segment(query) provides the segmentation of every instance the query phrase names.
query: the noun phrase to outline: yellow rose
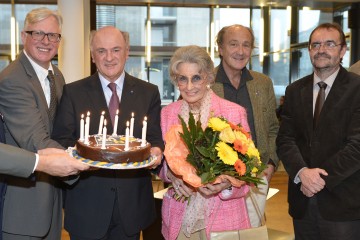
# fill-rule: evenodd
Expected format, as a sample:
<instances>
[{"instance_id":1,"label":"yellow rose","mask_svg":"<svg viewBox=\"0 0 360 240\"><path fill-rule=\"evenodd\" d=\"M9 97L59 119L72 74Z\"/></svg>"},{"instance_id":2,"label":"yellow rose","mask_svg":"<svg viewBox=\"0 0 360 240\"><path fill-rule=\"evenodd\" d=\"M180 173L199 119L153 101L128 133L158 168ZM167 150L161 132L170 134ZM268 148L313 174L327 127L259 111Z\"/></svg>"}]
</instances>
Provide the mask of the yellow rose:
<instances>
[{"instance_id":1,"label":"yellow rose","mask_svg":"<svg viewBox=\"0 0 360 240\"><path fill-rule=\"evenodd\" d=\"M226 142L219 142L217 143L215 148L218 152L218 157L226 164L230 165L234 165L238 158L237 152L233 150L230 146L225 143Z\"/></svg>"},{"instance_id":2,"label":"yellow rose","mask_svg":"<svg viewBox=\"0 0 360 240\"><path fill-rule=\"evenodd\" d=\"M228 143L233 143L235 140L235 135L231 128L229 127L228 127L224 129L220 132L219 137L221 141Z\"/></svg>"},{"instance_id":3,"label":"yellow rose","mask_svg":"<svg viewBox=\"0 0 360 240\"><path fill-rule=\"evenodd\" d=\"M243 142L248 141L248 139L246 135L240 131L234 131L235 138L242 141Z\"/></svg>"},{"instance_id":4,"label":"yellow rose","mask_svg":"<svg viewBox=\"0 0 360 240\"><path fill-rule=\"evenodd\" d=\"M215 131L221 131L226 128L231 126L227 123L227 122L219 118L214 117L209 119L208 126L211 128Z\"/></svg>"}]
</instances>

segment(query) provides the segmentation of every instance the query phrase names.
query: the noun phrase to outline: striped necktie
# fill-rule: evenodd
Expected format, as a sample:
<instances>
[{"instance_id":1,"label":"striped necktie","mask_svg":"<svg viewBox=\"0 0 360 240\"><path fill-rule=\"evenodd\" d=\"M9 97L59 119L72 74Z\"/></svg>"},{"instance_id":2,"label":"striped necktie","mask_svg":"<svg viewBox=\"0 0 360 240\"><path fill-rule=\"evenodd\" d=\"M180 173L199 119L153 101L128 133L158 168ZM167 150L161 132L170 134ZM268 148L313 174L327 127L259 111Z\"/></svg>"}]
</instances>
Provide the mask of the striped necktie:
<instances>
[{"instance_id":1,"label":"striped necktie","mask_svg":"<svg viewBox=\"0 0 360 240\"><path fill-rule=\"evenodd\" d=\"M49 113L50 120L53 122L56 113L57 103L57 98L55 82L55 78L51 70L48 71L48 75L47 77L49 81L50 85L50 98Z\"/></svg>"}]
</instances>

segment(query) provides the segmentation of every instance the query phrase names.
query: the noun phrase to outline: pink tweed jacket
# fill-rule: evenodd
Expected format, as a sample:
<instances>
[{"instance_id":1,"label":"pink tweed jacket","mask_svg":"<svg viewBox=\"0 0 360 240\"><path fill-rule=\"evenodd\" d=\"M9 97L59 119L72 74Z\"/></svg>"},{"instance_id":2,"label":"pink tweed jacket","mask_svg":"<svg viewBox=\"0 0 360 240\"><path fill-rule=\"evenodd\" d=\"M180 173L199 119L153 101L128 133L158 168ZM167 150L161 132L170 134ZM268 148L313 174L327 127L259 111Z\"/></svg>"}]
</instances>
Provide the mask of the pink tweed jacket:
<instances>
[{"instance_id":1,"label":"pink tweed jacket","mask_svg":"<svg viewBox=\"0 0 360 240\"><path fill-rule=\"evenodd\" d=\"M205 219L206 225L206 234L209 239L210 231L220 231L251 228L244 197L249 190L248 186L246 185L240 188L232 188L231 194L225 194L224 191L213 197L215 202L214 206L209 217ZM162 233L166 240L171 240L176 239L181 229L182 220L184 215L185 203L179 202L172 198L174 189L170 189L164 196L162 207ZM223 99L212 93L211 96L211 111L214 112L215 116L222 116L234 123L239 123L248 131L250 130L247 121L246 110L242 107L229 101ZM169 105L163 108L161 114L161 125L163 136L173 124L180 124L178 117L183 100L180 100ZM171 182L166 176L169 167L165 163L159 175L165 182Z\"/></svg>"}]
</instances>

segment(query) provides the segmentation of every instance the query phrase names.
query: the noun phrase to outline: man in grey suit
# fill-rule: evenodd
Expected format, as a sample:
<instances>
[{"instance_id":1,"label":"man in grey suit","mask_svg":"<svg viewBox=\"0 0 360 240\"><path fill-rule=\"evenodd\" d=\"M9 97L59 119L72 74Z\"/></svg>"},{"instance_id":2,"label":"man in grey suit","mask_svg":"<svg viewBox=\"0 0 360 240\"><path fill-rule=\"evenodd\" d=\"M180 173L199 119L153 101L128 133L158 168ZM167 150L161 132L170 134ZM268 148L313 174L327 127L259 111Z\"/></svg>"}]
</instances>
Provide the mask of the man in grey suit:
<instances>
[{"instance_id":1,"label":"man in grey suit","mask_svg":"<svg viewBox=\"0 0 360 240\"><path fill-rule=\"evenodd\" d=\"M350 66L349 71L352 72L356 73L356 74L360 75L360 60L358 61L352 65Z\"/></svg>"},{"instance_id":2,"label":"man in grey suit","mask_svg":"<svg viewBox=\"0 0 360 240\"><path fill-rule=\"evenodd\" d=\"M10 175L21 177L28 177L35 171L45 172L50 175L62 177L77 174L81 171L89 169L89 166L86 165L75 159L63 150L55 148L48 148L40 150L36 154L20 148L5 144L5 134L4 125L2 119L2 115L0 112L0 173Z\"/></svg>"},{"instance_id":3,"label":"man in grey suit","mask_svg":"<svg viewBox=\"0 0 360 240\"><path fill-rule=\"evenodd\" d=\"M89 170L89 166L75 159L63 150L55 148L48 148L40 150L37 154L26 150L9 145L0 143L0 173L10 175L21 177L28 177L35 171L43 172L53 176L65 177L66 176L77 174L81 171Z\"/></svg>"},{"instance_id":4,"label":"man in grey suit","mask_svg":"<svg viewBox=\"0 0 360 240\"><path fill-rule=\"evenodd\" d=\"M272 82L270 78L264 74L249 70L246 67L250 59L252 50L254 47L254 37L252 29L236 24L221 29L217 36L217 41L221 63L216 69L216 74L215 83L213 89L215 93L224 98L240 105L247 109L248 121L250 127L252 138L259 150L262 162L267 164L267 168L264 172L265 176L263 179L266 185L259 185L259 188L252 189L256 197L259 206L262 212L264 211L266 197L268 189L268 184L279 162L276 152L275 140L278 132L279 124L276 115L276 104L274 91ZM253 206L251 199L247 196L247 204L252 227L260 226L260 220Z\"/></svg>"},{"instance_id":5,"label":"man in grey suit","mask_svg":"<svg viewBox=\"0 0 360 240\"><path fill-rule=\"evenodd\" d=\"M58 13L45 8L39 8L31 11L27 14L21 36L24 46L24 50L19 57L0 73L0 111L4 114L6 143L34 152L46 148L62 148L60 144L50 139L55 111L57 103L60 99L65 82L60 70L51 64L51 59L56 55L61 37L62 18ZM3 239L48 239L55 240L61 238L62 216L62 205L61 190L57 186L57 180L49 175L41 172L35 172L31 177L27 179L10 176L5 177L8 186L5 198L3 218Z\"/></svg>"}]
</instances>

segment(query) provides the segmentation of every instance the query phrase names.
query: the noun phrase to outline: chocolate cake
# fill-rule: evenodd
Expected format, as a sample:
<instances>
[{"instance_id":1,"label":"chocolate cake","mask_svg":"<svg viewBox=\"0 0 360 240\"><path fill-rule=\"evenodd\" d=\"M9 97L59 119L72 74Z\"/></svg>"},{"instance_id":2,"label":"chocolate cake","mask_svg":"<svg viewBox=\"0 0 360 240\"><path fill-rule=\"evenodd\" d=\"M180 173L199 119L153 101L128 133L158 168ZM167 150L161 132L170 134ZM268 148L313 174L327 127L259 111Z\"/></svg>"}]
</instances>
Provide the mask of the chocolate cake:
<instances>
[{"instance_id":1,"label":"chocolate cake","mask_svg":"<svg viewBox=\"0 0 360 240\"><path fill-rule=\"evenodd\" d=\"M141 139L131 137L129 143L129 150L124 152L125 142L125 135L115 136L107 135L106 145L106 149L101 149L102 141L102 135L91 135L89 138L89 145L83 143L85 142L77 141L76 148L78 153L81 157L95 161L107 162L116 163L124 163L141 162L149 158L151 145L148 143L143 147L141 147Z\"/></svg>"}]
</instances>

